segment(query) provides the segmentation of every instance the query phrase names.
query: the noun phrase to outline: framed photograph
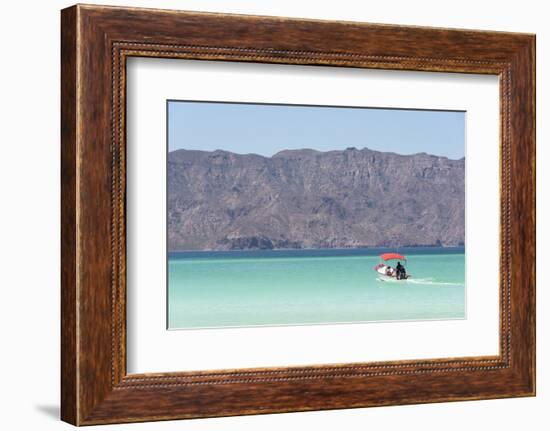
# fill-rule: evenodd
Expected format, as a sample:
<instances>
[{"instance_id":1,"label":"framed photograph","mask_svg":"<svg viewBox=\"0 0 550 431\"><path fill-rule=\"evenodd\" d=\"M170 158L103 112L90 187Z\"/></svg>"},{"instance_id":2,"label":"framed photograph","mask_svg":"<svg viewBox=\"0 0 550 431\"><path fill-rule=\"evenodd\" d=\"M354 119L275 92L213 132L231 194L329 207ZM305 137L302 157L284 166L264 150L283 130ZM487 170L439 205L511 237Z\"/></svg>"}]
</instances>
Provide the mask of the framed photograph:
<instances>
[{"instance_id":1,"label":"framed photograph","mask_svg":"<svg viewBox=\"0 0 550 431\"><path fill-rule=\"evenodd\" d=\"M529 396L535 395L535 35L81 5L62 10L62 347L62 420L83 425Z\"/></svg>"}]
</instances>

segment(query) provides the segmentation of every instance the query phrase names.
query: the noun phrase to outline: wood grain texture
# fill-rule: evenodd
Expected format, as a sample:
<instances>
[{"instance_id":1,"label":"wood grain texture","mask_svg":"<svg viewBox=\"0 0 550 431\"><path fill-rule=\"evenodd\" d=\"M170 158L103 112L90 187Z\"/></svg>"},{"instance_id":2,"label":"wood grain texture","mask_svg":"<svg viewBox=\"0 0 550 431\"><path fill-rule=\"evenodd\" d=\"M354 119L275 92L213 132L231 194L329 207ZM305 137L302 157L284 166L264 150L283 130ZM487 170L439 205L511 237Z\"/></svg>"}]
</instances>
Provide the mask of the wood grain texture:
<instances>
[{"instance_id":1,"label":"wood grain texture","mask_svg":"<svg viewBox=\"0 0 550 431\"><path fill-rule=\"evenodd\" d=\"M322 21L93 6L75 6L62 12L62 419L75 425L390 405L535 395L535 200L534 85L535 39L533 35ZM390 69L495 74L501 78L501 207L500 354L495 357L442 358L428 360L278 368L127 375L125 340L126 272L125 249L126 58L134 56Z\"/></svg>"}]
</instances>

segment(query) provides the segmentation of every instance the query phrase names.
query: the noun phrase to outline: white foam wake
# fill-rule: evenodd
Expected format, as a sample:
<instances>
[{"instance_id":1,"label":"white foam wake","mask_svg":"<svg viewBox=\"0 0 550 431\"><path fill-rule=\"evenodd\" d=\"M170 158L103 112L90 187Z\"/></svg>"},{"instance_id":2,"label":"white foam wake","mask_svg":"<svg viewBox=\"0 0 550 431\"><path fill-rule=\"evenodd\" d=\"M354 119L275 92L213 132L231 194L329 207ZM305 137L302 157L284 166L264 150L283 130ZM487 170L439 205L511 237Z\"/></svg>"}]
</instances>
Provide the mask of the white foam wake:
<instances>
[{"instance_id":1,"label":"white foam wake","mask_svg":"<svg viewBox=\"0 0 550 431\"><path fill-rule=\"evenodd\" d=\"M398 283L417 284L437 286L463 286L463 283L452 282L436 281L431 278L415 279L413 278L405 280L385 279L377 278L377 281L392 283Z\"/></svg>"}]
</instances>

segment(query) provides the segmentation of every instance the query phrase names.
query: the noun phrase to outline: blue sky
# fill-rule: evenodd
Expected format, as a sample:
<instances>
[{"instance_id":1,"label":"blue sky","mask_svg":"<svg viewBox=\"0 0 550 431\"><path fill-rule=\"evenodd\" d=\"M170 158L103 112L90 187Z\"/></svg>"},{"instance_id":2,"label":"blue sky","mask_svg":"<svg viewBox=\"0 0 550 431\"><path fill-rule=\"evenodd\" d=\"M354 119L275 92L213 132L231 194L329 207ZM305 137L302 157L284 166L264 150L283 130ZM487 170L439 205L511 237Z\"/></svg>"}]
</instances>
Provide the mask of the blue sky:
<instances>
[{"instance_id":1,"label":"blue sky","mask_svg":"<svg viewBox=\"0 0 550 431\"><path fill-rule=\"evenodd\" d=\"M369 108L318 107L294 105L272 105L168 101L168 145L170 151L182 148L209 151L220 149L242 154L253 153L270 156L282 150L308 148L324 151L355 147L359 149L366 147L374 150L395 152L401 154L412 154L422 152L457 159L465 156L465 113L453 111L429 111Z\"/></svg>"}]
</instances>

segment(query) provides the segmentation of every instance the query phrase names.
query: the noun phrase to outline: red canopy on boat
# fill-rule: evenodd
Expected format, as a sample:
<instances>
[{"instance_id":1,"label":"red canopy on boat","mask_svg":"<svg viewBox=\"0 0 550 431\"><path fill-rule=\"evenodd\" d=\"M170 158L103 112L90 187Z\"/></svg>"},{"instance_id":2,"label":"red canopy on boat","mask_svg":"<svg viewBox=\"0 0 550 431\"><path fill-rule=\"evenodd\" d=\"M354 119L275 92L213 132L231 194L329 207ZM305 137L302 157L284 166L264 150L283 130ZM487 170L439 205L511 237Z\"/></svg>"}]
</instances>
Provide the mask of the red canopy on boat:
<instances>
[{"instance_id":1,"label":"red canopy on boat","mask_svg":"<svg viewBox=\"0 0 550 431\"><path fill-rule=\"evenodd\" d=\"M381 259L385 261L396 259L402 260L406 260L406 257L400 254L396 253L387 253L380 255Z\"/></svg>"}]
</instances>

